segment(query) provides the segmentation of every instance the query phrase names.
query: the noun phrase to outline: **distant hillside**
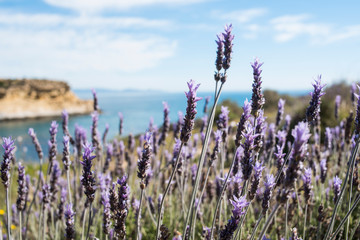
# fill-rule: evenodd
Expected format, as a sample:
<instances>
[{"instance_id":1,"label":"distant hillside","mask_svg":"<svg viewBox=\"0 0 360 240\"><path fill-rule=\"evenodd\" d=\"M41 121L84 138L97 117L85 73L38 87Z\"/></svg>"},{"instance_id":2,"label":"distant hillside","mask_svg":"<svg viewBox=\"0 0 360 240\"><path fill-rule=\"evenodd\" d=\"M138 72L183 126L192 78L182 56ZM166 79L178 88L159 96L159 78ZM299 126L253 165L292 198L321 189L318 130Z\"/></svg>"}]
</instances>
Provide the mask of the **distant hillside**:
<instances>
[{"instance_id":1,"label":"distant hillside","mask_svg":"<svg viewBox=\"0 0 360 240\"><path fill-rule=\"evenodd\" d=\"M0 79L0 120L22 119L59 116L65 108L69 114L89 114L92 110L92 100L81 100L71 91L70 87L66 82L58 81L31 79Z\"/></svg>"}]
</instances>

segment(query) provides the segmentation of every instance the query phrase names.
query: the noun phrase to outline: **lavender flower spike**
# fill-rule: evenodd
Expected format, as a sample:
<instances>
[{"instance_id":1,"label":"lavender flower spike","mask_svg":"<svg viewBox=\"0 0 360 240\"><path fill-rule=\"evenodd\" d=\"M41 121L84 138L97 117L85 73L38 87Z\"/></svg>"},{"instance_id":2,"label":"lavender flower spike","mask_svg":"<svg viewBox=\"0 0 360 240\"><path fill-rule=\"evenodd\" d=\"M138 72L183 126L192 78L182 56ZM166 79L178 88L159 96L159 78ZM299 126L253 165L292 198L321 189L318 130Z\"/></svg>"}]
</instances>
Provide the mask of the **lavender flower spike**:
<instances>
[{"instance_id":1,"label":"lavender flower spike","mask_svg":"<svg viewBox=\"0 0 360 240\"><path fill-rule=\"evenodd\" d=\"M69 116L67 111L65 110L63 110L62 115L62 126L64 135L69 137L70 142L73 146L74 142L74 141L69 132L68 126Z\"/></svg>"},{"instance_id":2,"label":"lavender flower spike","mask_svg":"<svg viewBox=\"0 0 360 240\"><path fill-rule=\"evenodd\" d=\"M249 191L249 199L252 200L255 196L256 192L258 189L258 188L264 167L263 167L261 162L256 162L254 168L254 173L252 181L250 190Z\"/></svg>"},{"instance_id":3,"label":"lavender flower spike","mask_svg":"<svg viewBox=\"0 0 360 240\"><path fill-rule=\"evenodd\" d=\"M251 102L247 101L249 100L247 98L244 102L243 108L243 112L241 116L240 120L237 127L237 131L235 141L235 146L238 147L239 147L243 136L242 133L244 131L246 122L247 122L250 117L251 111Z\"/></svg>"},{"instance_id":4,"label":"lavender flower spike","mask_svg":"<svg viewBox=\"0 0 360 240\"><path fill-rule=\"evenodd\" d=\"M118 179L117 183L119 184L118 193L118 204L115 215L115 220L116 218L114 229L118 238L122 240L125 239L126 235L126 220L128 213L128 204L129 188L127 184L127 178L128 177L124 176L120 179Z\"/></svg>"},{"instance_id":5,"label":"lavender flower spike","mask_svg":"<svg viewBox=\"0 0 360 240\"><path fill-rule=\"evenodd\" d=\"M308 122L312 122L316 120L317 119L320 112L321 97L325 94L323 90L323 88L326 86L323 84L321 84L321 75L319 75L317 79L315 79L313 84L312 84L314 88L314 91L310 93L311 97L311 99L309 105L309 106L306 111L306 119Z\"/></svg>"},{"instance_id":6,"label":"lavender flower spike","mask_svg":"<svg viewBox=\"0 0 360 240\"><path fill-rule=\"evenodd\" d=\"M224 54L223 50L224 46L224 38L223 34L218 34L217 36L217 40L215 41L217 45L217 51L216 53L217 55L215 63L217 71L220 71L222 68ZM220 78L216 78L215 76L215 80L218 81L220 80Z\"/></svg>"},{"instance_id":7,"label":"lavender flower spike","mask_svg":"<svg viewBox=\"0 0 360 240\"><path fill-rule=\"evenodd\" d=\"M251 65L253 69L254 83L253 81L252 88L252 115L257 118L258 112L261 109L265 102L265 100L262 94L261 89L261 83L262 85L261 76L262 71L260 68L263 64L264 63L260 63L258 58L257 57Z\"/></svg>"},{"instance_id":8,"label":"lavender flower spike","mask_svg":"<svg viewBox=\"0 0 360 240\"><path fill-rule=\"evenodd\" d=\"M75 234L74 219L75 213L72 208L72 204L70 203L71 204L67 204L65 208L65 221L66 225L65 232L65 239L67 240L71 240L75 239Z\"/></svg>"},{"instance_id":9,"label":"lavender flower spike","mask_svg":"<svg viewBox=\"0 0 360 240\"><path fill-rule=\"evenodd\" d=\"M62 159L64 166L65 169L67 172L71 164L70 157L70 153L69 138L68 136L64 136L63 139L63 146L64 144L63 153L63 157Z\"/></svg>"},{"instance_id":10,"label":"lavender flower spike","mask_svg":"<svg viewBox=\"0 0 360 240\"><path fill-rule=\"evenodd\" d=\"M28 133L29 135L32 139L32 141L34 145L39 158L41 161L43 158L43 152L40 144L36 135L36 133L35 133L33 128L29 128Z\"/></svg>"},{"instance_id":11,"label":"lavender flower spike","mask_svg":"<svg viewBox=\"0 0 360 240\"><path fill-rule=\"evenodd\" d=\"M102 203L104 207L103 214L103 230L104 234L108 235L110 233L111 221L110 204L109 195L108 191L104 191L106 192L102 193Z\"/></svg>"},{"instance_id":12,"label":"lavender flower spike","mask_svg":"<svg viewBox=\"0 0 360 240\"><path fill-rule=\"evenodd\" d=\"M241 145L244 150L243 151L243 155L240 162L241 162L242 171L244 180L248 180L250 177L252 172L253 166L253 158L252 154L254 147L254 141L257 135L254 135L254 131L253 128L250 123L246 126L244 133L243 133L245 140L243 144Z\"/></svg>"},{"instance_id":13,"label":"lavender flower spike","mask_svg":"<svg viewBox=\"0 0 360 240\"><path fill-rule=\"evenodd\" d=\"M187 83L187 84L189 88L189 92L185 93L185 94L187 98L187 106L186 113L183 124L180 136L180 140L184 143L187 143L189 139L191 136L191 132L193 129L194 125L194 121L197 111L196 112L197 101L201 100L202 98L196 96L196 92L200 85L200 84L195 85L195 81L191 80Z\"/></svg>"},{"instance_id":14,"label":"lavender flower spike","mask_svg":"<svg viewBox=\"0 0 360 240\"><path fill-rule=\"evenodd\" d=\"M355 95L357 99L357 107L355 119L355 132L354 130L355 139L353 140L357 141L359 139L360 131L360 98L358 94L355 94ZM360 91L360 87L358 84L357 86Z\"/></svg>"},{"instance_id":15,"label":"lavender flower spike","mask_svg":"<svg viewBox=\"0 0 360 240\"><path fill-rule=\"evenodd\" d=\"M333 180L334 197L334 203L337 203L338 200L340 195L342 180L337 176L335 176Z\"/></svg>"},{"instance_id":16,"label":"lavender flower spike","mask_svg":"<svg viewBox=\"0 0 360 240\"><path fill-rule=\"evenodd\" d=\"M97 156L93 155L92 155L94 151L94 147L92 147L90 143L88 143L83 146L84 147L83 160L81 163L83 166L83 170L82 175L81 182L84 188L84 192L90 202L94 202L93 201L95 197L96 184L93 171L91 170L92 166L92 160Z\"/></svg>"},{"instance_id":17,"label":"lavender flower spike","mask_svg":"<svg viewBox=\"0 0 360 240\"><path fill-rule=\"evenodd\" d=\"M223 34L224 41L223 39L224 45L224 54L223 63L222 65L225 71L230 67L230 65L232 57L232 51L234 35L232 35L232 24L228 25L226 25L224 30L226 30ZM227 81L226 80L226 77L224 77L220 80L223 82Z\"/></svg>"},{"instance_id":18,"label":"lavender flower spike","mask_svg":"<svg viewBox=\"0 0 360 240\"><path fill-rule=\"evenodd\" d=\"M233 235L237 228L240 221L240 217L245 214L245 209L249 204L250 203L246 201L246 197L244 196L237 198L234 195L234 200L230 200L230 201L234 208L232 211L232 215L226 226L224 228L220 233L220 240L231 240Z\"/></svg>"},{"instance_id":19,"label":"lavender flower spike","mask_svg":"<svg viewBox=\"0 0 360 240\"><path fill-rule=\"evenodd\" d=\"M5 188L8 188L10 184L9 180L10 178L10 165L13 158L13 151L15 148L14 144L14 140L10 139L12 138L10 137L6 138L2 138L3 142L3 144L2 146L4 150L3 159L3 161L1 165L1 178Z\"/></svg>"},{"instance_id":20,"label":"lavender flower spike","mask_svg":"<svg viewBox=\"0 0 360 240\"><path fill-rule=\"evenodd\" d=\"M276 127L278 127L279 126L281 121L283 117L284 112L285 100L284 100L280 98L278 102L278 109L276 119Z\"/></svg>"},{"instance_id":21,"label":"lavender flower spike","mask_svg":"<svg viewBox=\"0 0 360 240\"><path fill-rule=\"evenodd\" d=\"M170 111L169 106L167 102L163 102L164 111L163 109L164 115L164 119L163 123L162 130L158 143L158 145L161 145L165 143L165 140L170 128L170 124L169 113Z\"/></svg>"},{"instance_id":22,"label":"lavender flower spike","mask_svg":"<svg viewBox=\"0 0 360 240\"><path fill-rule=\"evenodd\" d=\"M144 141L141 159L138 160L138 170L137 175L141 180L140 186L142 190L143 189L145 188L145 184L144 181L146 177L146 172L150 165L150 160L152 152L151 139L152 141L152 134L151 132L147 132L144 137Z\"/></svg>"},{"instance_id":23,"label":"lavender flower spike","mask_svg":"<svg viewBox=\"0 0 360 240\"><path fill-rule=\"evenodd\" d=\"M304 176L303 174L302 178L304 185L304 194L305 202L308 203L310 199L311 195L311 191L312 187L311 182L312 173L311 168L306 168L304 171Z\"/></svg>"},{"instance_id":24,"label":"lavender flower spike","mask_svg":"<svg viewBox=\"0 0 360 240\"><path fill-rule=\"evenodd\" d=\"M118 114L119 118L119 136L121 136L123 131L123 115L120 111Z\"/></svg>"},{"instance_id":25,"label":"lavender flower spike","mask_svg":"<svg viewBox=\"0 0 360 240\"><path fill-rule=\"evenodd\" d=\"M25 170L24 166L22 166L21 162L19 162L18 167L18 196L16 202L17 210L20 212L24 210L26 202L26 197L28 190L25 179Z\"/></svg>"},{"instance_id":26,"label":"lavender flower spike","mask_svg":"<svg viewBox=\"0 0 360 240\"><path fill-rule=\"evenodd\" d=\"M275 184L275 179L273 175L272 174L268 174L264 183L265 187L265 190L263 195L262 208L262 213L265 215L269 207L269 203L271 198L273 188Z\"/></svg>"}]
</instances>

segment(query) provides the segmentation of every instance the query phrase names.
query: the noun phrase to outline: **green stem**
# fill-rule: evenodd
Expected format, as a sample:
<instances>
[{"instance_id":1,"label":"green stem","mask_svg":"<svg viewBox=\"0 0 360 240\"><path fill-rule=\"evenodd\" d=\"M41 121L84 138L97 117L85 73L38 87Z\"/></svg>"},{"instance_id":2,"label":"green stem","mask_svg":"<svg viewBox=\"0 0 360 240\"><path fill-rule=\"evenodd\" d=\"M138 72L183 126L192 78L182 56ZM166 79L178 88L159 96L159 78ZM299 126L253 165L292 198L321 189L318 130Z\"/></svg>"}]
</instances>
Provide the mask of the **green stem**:
<instances>
[{"instance_id":1,"label":"green stem","mask_svg":"<svg viewBox=\"0 0 360 240\"><path fill-rule=\"evenodd\" d=\"M221 83L219 91L217 95L216 96L209 118L209 123L206 129L204 144L203 144L199 162L195 179L195 185L193 188L192 194L191 196L190 205L188 209L186 220L184 226L183 232L183 236L185 236L187 226L190 225L191 227L191 223L189 224L191 213L193 210L194 203L195 201L195 197L197 193L199 183L202 169L208 146L209 140L210 135L214 119L216 106L220 96L222 90L223 84L224 83Z\"/></svg>"},{"instance_id":2,"label":"green stem","mask_svg":"<svg viewBox=\"0 0 360 240\"><path fill-rule=\"evenodd\" d=\"M31 209L35 201L37 194L38 191L40 187L41 178L41 174L43 166L43 161L44 160L40 159L40 166L39 171L40 173L38 174L37 185L35 191L33 195L33 198L28 208L26 215L26 221L25 225L26 229L24 239L27 239L28 225L28 223L30 215Z\"/></svg>"},{"instance_id":3,"label":"green stem","mask_svg":"<svg viewBox=\"0 0 360 240\"><path fill-rule=\"evenodd\" d=\"M305 240L306 228L307 216L308 204L306 204L305 207L304 223L303 234L303 240Z\"/></svg>"},{"instance_id":4,"label":"green stem","mask_svg":"<svg viewBox=\"0 0 360 240\"><path fill-rule=\"evenodd\" d=\"M12 240L11 239L11 222L10 211L9 194L9 188L6 188L6 206L7 210L6 208L7 214L7 233L8 239Z\"/></svg>"},{"instance_id":5,"label":"green stem","mask_svg":"<svg viewBox=\"0 0 360 240\"><path fill-rule=\"evenodd\" d=\"M84 240L85 229L85 225L86 219L87 208L85 208L84 211L83 221L82 226L82 235L81 239Z\"/></svg>"},{"instance_id":6,"label":"green stem","mask_svg":"<svg viewBox=\"0 0 360 240\"><path fill-rule=\"evenodd\" d=\"M211 229L210 239L214 238L213 237L213 229L215 224L217 211L218 211L222 201L223 197L223 195L227 186L228 180L231 174L234 164L236 156L236 152L234 155L234 157L229 170L226 178L224 182L221 190L220 195L217 201L217 205L216 206ZM220 211L220 215L221 217L221 213Z\"/></svg>"},{"instance_id":7,"label":"green stem","mask_svg":"<svg viewBox=\"0 0 360 240\"><path fill-rule=\"evenodd\" d=\"M184 143L182 141L181 143L178 154L173 171L172 172L168 183L162 198L160 206L158 219L157 223L157 227L156 238L157 240L159 237L160 231L160 227L162 223L163 213L163 207L165 200L166 196L168 193L170 189L171 185L172 182L178 167L179 160L181 155L181 151L183 147Z\"/></svg>"},{"instance_id":8,"label":"green stem","mask_svg":"<svg viewBox=\"0 0 360 240\"><path fill-rule=\"evenodd\" d=\"M342 199L348 180L348 178L350 173L350 169L354 167L355 159L358 151L359 145L360 140L357 140L356 144L352 152L349 162L350 163L347 169L346 177L345 177L343 186L342 187L339 197L335 205L330 222L326 232L324 240L325 239L327 239L329 235L330 235L332 231L335 218L337 214L337 211L342 201Z\"/></svg>"},{"instance_id":9,"label":"green stem","mask_svg":"<svg viewBox=\"0 0 360 240\"><path fill-rule=\"evenodd\" d=\"M261 213L259 218L255 226L251 235L251 236L250 240L253 240L255 236L256 231L263 217L263 213Z\"/></svg>"},{"instance_id":10,"label":"green stem","mask_svg":"<svg viewBox=\"0 0 360 240\"><path fill-rule=\"evenodd\" d=\"M289 237L288 236L288 206L289 208L288 203L289 200L287 200L286 203L286 208L285 212L286 210L285 217L285 238Z\"/></svg>"},{"instance_id":11,"label":"green stem","mask_svg":"<svg viewBox=\"0 0 360 240\"><path fill-rule=\"evenodd\" d=\"M141 209L142 201L144 189L142 187L141 189L140 200L139 204L139 208L136 220L136 239L140 240L138 239L140 239L140 225Z\"/></svg>"},{"instance_id":12,"label":"green stem","mask_svg":"<svg viewBox=\"0 0 360 240\"><path fill-rule=\"evenodd\" d=\"M351 208L346 215L339 225L335 232L332 235L330 239L331 240L333 240L340 231L342 227L348 218L351 214L352 212L357 206L360 201L360 195L358 195L358 196ZM324 239L326 239L325 237Z\"/></svg>"},{"instance_id":13,"label":"green stem","mask_svg":"<svg viewBox=\"0 0 360 240\"><path fill-rule=\"evenodd\" d=\"M262 230L258 239L258 240L262 240L273 218L273 217L280 206L280 205L281 204L277 203L274 208L267 220Z\"/></svg>"},{"instance_id":14,"label":"green stem","mask_svg":"<svg viewBox=\"0 0 360 240\"><path fill-rule=\"evenodd\" d=\"M67 178L68 190L68 194L69 202L72 206L72 197L70 185L70 175L69 170L68 168L66 172L67 174Z\"/></svg>"},{"instance_id":15,"label":"green stem","mask_svg":"<svg viewBox=\"0 0 360 240\"><path fill-rule=\"evenodd\" d=\"M92 220L91 222L92 212L92 203L91 201L89 208L89 212L88 225L87 229L86 240L90 239L89 238L91 224Z\"/></svg>"}]
</instances>

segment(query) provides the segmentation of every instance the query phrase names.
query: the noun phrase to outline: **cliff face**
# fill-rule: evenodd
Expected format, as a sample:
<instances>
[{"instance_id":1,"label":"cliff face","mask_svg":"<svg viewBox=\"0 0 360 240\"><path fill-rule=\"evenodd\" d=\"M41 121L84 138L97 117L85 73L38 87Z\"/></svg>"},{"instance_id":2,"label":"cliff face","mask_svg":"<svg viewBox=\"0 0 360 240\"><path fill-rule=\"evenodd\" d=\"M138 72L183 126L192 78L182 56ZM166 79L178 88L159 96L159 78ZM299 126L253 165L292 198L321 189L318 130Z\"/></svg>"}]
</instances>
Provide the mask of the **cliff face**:
<instances>
[{"instance_id":1,"label":"cliff face","mask_svg":"<svg viewBox=\"0 0 360 240\"><path fill-rule=\"evenodd\" d=\"M60 116L62 111L66 109L69 114L87 114L91 112L93 107L93 103L92 100L81 100L70 90L70 86L65 82L57 81L28 79L12 80L0 79L0 120L20 119L45 117Z\"/></svg>"}]
</instances>

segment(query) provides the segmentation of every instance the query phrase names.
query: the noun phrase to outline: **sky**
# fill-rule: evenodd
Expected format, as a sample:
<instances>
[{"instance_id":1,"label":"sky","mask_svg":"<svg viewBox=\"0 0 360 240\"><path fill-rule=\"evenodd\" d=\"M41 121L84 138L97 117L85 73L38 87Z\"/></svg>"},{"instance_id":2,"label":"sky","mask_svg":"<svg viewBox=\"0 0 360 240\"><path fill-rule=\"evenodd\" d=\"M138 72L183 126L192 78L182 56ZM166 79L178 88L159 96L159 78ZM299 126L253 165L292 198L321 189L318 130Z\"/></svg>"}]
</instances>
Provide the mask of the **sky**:
<instances>
[{"instance_id":1,"label":"sky","mask_svg":"<svg viewBox=\"0 0 360 240\"><path fill-rule=\"evenodd\" d=\"M186 82L192 79L201 84L199 91L212 91L214 87L213 73L215 69L216 45L215 40L217 34L223 31L225 24L233 24L234 41L233 58L224 91L251 91L252 71L250 64L257 57L263 63L263 86L268 89L283 90L298 90L311 89L311 83L317 75L322 74L323 81L328 84L344 79L350 82L360 80L360 19L358 15L360 1L294 1L278 0L274 1L262 0L255 1L187 0L9 0L0 0L0 78L42 78L68 81L72 88L81 89L92 88L158 90L177 92L186 90Z\"/></svg>"}]
</instances>

